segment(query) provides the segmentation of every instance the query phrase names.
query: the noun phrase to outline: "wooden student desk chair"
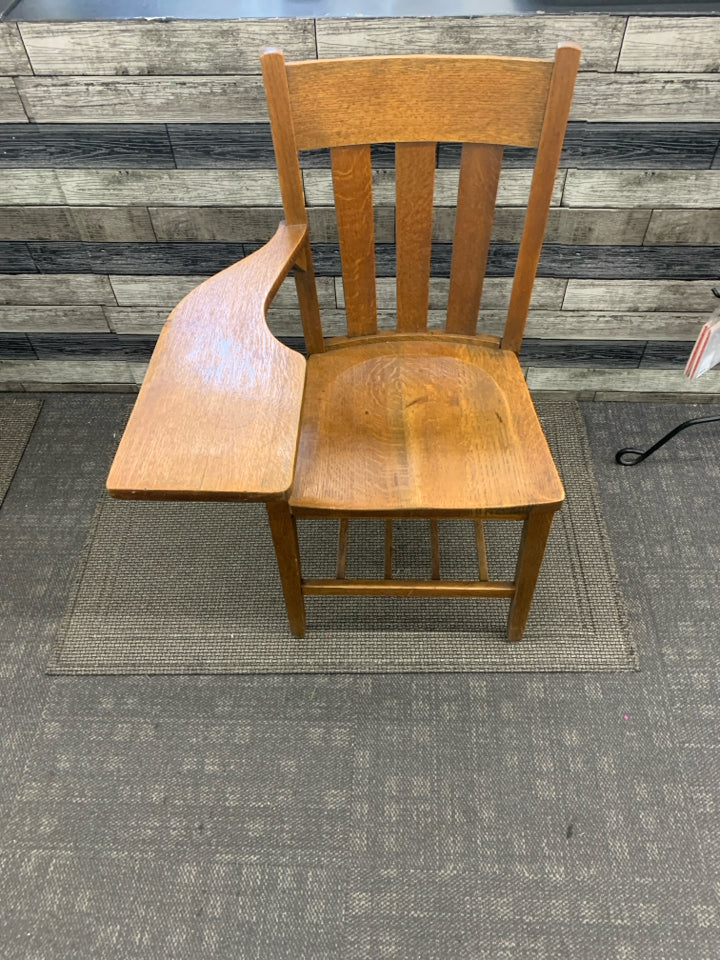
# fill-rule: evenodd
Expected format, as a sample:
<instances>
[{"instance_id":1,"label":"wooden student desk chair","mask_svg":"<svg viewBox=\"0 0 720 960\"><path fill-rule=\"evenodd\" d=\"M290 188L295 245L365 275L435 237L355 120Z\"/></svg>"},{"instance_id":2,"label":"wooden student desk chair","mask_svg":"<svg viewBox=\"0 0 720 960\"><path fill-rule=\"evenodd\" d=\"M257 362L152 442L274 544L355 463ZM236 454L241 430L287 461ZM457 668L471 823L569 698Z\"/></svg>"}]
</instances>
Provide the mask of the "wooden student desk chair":
<instances>
[{"instance_id":1,"label":"wooden student desk chair","mask_svg":"<svg viewBox=\"0 0 720 960\"><path fill-rule=\"evenodd\" d=\"M109 493L119 498L266 502L292 634L305 635L304 595L326 593L511 598L507 638L522 638L553 517L565 494L522 375L518 358L581 51L569 42L558 46L554 61L478 56L378 57L286 63L280 51L265 52L262 63L286 220L266 246L203 283L181 301L164 326L108 478ZM537 157L503 337L477 335L476 329L504 145L537 147ZM323 339L297 151L330 146L347 317L347 336ZM370 143L396 142L397 331L378 332ZM445 331L427 332L436 142L463 143ZM480 576L474 581L441 581L437 519L446 515L475 519ZM295 524L297 516L332 516L339 519L337 574L333 579L303 579ZM433 560L429 580L392 579L392 517L428 517ZM345 577L349 517L386 517L384 579L362 580ZM265 312L286 274L293 269L309 360L278 342L266 327ZM524 523L514 581L489 581L483 527L486 518L514 518Z\"/></svg>"}]
</instances>

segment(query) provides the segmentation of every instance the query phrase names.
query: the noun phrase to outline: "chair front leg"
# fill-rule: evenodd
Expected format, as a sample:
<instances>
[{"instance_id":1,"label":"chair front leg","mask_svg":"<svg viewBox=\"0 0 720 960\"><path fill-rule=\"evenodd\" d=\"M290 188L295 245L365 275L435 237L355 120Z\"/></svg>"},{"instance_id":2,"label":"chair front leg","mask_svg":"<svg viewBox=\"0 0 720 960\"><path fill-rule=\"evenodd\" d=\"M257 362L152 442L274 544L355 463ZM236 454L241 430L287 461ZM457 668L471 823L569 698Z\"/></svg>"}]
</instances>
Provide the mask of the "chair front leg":
<instances>
[{"instance_id":1,"label":"chair front leg","mask_svg":"<svg viewBox=\"0 0 720 960\"><path fill-rule=\"evenodd\" d=\"M300 556L296 522L286 500L266 502L266 507L280 574L287 613L291 631L295 637L301 638L305 636L306 618L304 600L302 589Z\"/></svg>"},{"instance_id":2,"label":"chair front leg","mask_svg":"<svg viewBox=\"0 0 720 960\"><path fill-rule=\"evenodd\" d=\"M553 510L531 511L524 522L515 578L515 591L510 608L507 627L507 638L511 641L517 641L522 639L528 617L554 514Z\"/></svg>"}]
</instances>

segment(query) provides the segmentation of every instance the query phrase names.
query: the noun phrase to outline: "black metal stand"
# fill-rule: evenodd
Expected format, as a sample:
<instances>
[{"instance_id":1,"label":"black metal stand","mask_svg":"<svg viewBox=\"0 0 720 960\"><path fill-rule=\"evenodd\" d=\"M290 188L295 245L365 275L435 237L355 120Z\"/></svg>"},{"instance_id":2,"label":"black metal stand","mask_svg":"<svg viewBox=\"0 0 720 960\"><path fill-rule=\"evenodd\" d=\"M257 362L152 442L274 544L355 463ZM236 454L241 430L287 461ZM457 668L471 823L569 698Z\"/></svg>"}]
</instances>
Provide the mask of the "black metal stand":
<instances>
[{"instance_id":1,"label":"black metal stand","mask_svg":"<svg viewBox=\"0 0 720 960\"><path fill-rule=\"evenodd\" d=\"M702 417L691 419L682 423L673 429L664 436L656 443L645 451L641 451L633 448L624 448L618 451L615 456L616 463L625 466L634 466L646 459L680 432L688 427L704 423L716 422L720 422L720 415Z\"/></svg>"}]
</instances>

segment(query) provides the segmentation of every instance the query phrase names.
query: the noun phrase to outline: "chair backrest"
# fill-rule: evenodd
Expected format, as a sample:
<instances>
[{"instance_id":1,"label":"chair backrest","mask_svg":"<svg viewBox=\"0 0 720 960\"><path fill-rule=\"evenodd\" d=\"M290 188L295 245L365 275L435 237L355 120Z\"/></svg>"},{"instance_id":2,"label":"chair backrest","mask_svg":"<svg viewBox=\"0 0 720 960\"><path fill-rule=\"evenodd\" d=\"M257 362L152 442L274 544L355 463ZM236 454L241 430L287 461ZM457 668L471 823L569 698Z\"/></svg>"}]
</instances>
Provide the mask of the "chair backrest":
<instances>
[{"instance_id":1,"label":"chair backrest","mask_svg":"<svg viewBox=\"0 0 720 960\"><path fill-rule=\"evenodd\" d=\"M290 224L308 223L297 151L330 147L348 329L350 337L377 333L376 274L372 190L371 143L395 143L396 177L397 328L400 333L425 331L428 312L436 149L438 141L462 142L457 206L450 276L446 331L452 333L475 335L490 240L504 145L538 148L507 316L502 347L519 352L567 123L581 50L575 43L560 43L554 61L486 56L399 56L307 61L286 64L281 51L269 50L261 58L286 220ZM323 341L308 245L305 282L297 284L308 351L323 350Z\"/></svg>"}]
</instances>

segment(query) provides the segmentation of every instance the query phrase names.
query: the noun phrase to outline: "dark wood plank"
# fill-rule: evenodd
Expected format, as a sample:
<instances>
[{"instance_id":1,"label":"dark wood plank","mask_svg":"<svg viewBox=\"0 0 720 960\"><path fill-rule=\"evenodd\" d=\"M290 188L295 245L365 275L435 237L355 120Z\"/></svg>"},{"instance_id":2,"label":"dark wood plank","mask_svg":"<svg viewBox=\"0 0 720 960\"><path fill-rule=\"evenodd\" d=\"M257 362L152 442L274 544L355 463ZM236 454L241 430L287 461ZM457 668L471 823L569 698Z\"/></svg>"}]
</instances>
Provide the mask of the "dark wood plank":
<instances>
[{"instance_id":1,"label":"dark wood plank","mask_svg":"<svg viewBox=\"0 0 720 960\"><path fill-rule=\"evenodd\" d=\"M3 274L22 274L39 272L27 242L0 242L0 261Z\"/></svg>"},{"instance_id":2,"label":"dark wood plank","mask_svg":"<svg viewBox=\"0 0 720 960\"><path fill-rule=\"evenodd\" d=\"M720 123L644 123L640 122L620 123L592 123L581 121L570 121L567 129L560 163L561 167L596 169L707 169L711 166L720 138ZM526 148L509 147L505 150L504 167L533 167L535 152ZM447 144L438 146L438 168L459 167L461 144Z\"/></svg>"},{"instance_id":3,"label":"dark wood plank","mask_svg":"<svg viewBox=\"0 0 720 960\"><path fill-rule=\"evenodd\" d=\"M525 338L520 353L520 361L522 365L545 366L563 366L568 365L589 367L604 366L635 368L640 365L645 346L645 341L589 340L566 340Z\"/></svg>"},{"instance_id":4,"label":"dark wood plank","mask_svg":"<svg viewBox=\"0 0 720 960\"><path fill-rule=\"evenodd\" d=\"M692 350L694 345L694 341L650 341L646 345L640 365L641 368L671 369L685 366Z\"/></svg>"},{"instance_id":5,"label":"dark wood plank","mask_svg":"<svg viewBox=\"0 0 720 960\"><path fill-rule=\"evenodd\" d=\"M671 278L692 280L718 277L717 254L713 247L692 245L635 247L631 246L544 244L538 270L538 277L605 279L654 279ZM507 277L513 275L518 248L518 244L491 244L488 260L487 277ZM339 276L341 272L338 248L333 244L312 244L317 275L328 276ZM432 250L431 272L434 277L450 277L452 245L435 243ZM395 250L392 244L375 244L376 273L377 277L393 277L395 269Z\"/></svg>"},{"instance_id":6,"label":"dark wood plank","mask_svg":"<svg viewBox=\"0 0 720 960\"><path fill-rule=\"evenodd\" d=\"M242 244L198 243L95 243L31 242L28 246L38 270L43 273L83 273L155 275L212 274L242 259L245 254Z\"/></svg>"},{"instance_id":7,"label":"dark wood plank","mask_svg":"<svg viewBox=\"0 0 720 960\"><path fill-rule=\"evenodd\" d=\"M269 123L233 123L191 124L168 124L168 131L177 166L181 168L253 168L270 169L275 167L275 159ZM300 152L300 166L305 169L330 168L330 155L327 149L320 149ZM373 168L394 168L394 144L373 144L371 150Z\"/></svg>"},{"instance_id":8,"label":"dark wood plank","mask_svg":"<svg viewBox=\"0 0 720 960\"><path fill-rule=\"evenodd\" d=\"M46 167L55 168L68 167L91 168L173 168L175 164L165 124L126 125L114 124L70 124L9 124L0 126L0 167L21 167L25 168Z\"/></svg>"},{"instance_id":9,"label":"dark wood plank","mask_svg":"<svg viewBox=\"0 0 720 960\"><path fill-rule=\"evenodd\" d=\"M35 352L27 335L20 333L0 333L0 359L13 359L18 360L33 359L37 359L37 355Z\"/></svg>"},{"instance_id":10,"label":"dark wood plank","mask_svg":"<svg viewBox=\"0 0 720 960\"><path fill-rule=\"evenodd\" d=\"M36 333L29 331L28 338L38 359L50 360L67 358L93 360L126 360L149 361L157 341L157 336L144 336L118 335L113 333L101 334L54 334Z\"/></svg>"}]
</instances>

